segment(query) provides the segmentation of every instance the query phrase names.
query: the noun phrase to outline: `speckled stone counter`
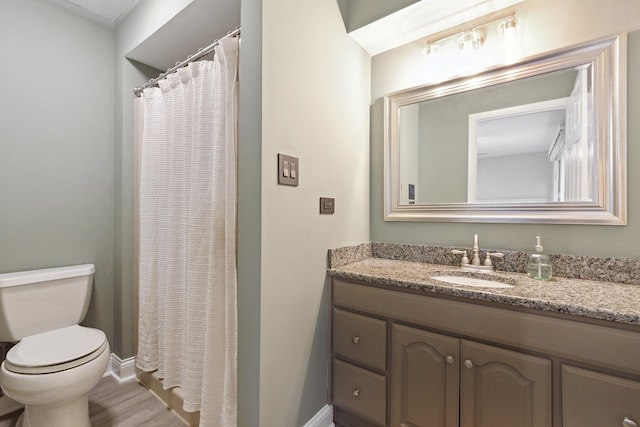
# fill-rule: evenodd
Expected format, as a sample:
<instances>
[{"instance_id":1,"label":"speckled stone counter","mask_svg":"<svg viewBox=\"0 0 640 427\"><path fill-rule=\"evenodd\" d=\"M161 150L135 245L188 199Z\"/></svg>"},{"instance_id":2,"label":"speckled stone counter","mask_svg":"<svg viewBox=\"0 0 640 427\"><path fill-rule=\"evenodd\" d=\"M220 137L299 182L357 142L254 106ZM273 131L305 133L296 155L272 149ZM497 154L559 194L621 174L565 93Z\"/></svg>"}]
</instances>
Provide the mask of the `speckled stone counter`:
<instances>
[{"instance_id":1,"label":"speckled stone counter","mask_svg":"<svg viewBox=\"0 0 640 427\"><path fill-rule=\"evenodd\" d=\"M519 253L508 254L507 263L513 263L513 271L504 271L504 263L495 274L500 277L499 281L515 283L514 288L482 288L450 284L432 279L436 275L457 275L460 270L454 264L456 260L449 255L452 248L429 247L417 245L397 245L390 250L397 255L381 257L376 243L366 243L362 245L330 250L328 274L333 277L392 289L403 290L435 296L450 296L570 315L636 326L640 326L640 288L637 284L609 282L562 277L555 277L550 281L538 281L516 271L523 271L515 260L521 257ZM639 271L619 271L619 277L632 278L631 282L635 283ZM636 260L612 260L613 265L633 265ZM610 276L607 272L600 269L601 275Z\"/></svg>"}]
</instances>

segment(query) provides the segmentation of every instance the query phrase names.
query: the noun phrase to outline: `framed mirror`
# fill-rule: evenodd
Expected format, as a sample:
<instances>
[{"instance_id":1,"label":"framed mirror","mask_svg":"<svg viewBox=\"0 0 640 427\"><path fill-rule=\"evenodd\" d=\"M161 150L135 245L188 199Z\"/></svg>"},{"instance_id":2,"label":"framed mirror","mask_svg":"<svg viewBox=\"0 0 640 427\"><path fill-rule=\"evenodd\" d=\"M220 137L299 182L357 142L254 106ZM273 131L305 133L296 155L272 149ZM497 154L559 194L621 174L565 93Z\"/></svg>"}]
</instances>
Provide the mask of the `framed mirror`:
<instances>
[{"instance_id":1,"label":"framed mirror","mask_svg":"<svg viewBox=\"0 0 640 427\"><path fill-rule=\"evenodd\" d=\"M626 33L618 36L526 59L518 63L485 71L476 75L394 93L385 97L384 129L385 145L385 221L394 221L596 224L626 225Z\"/></svg>"}]
</instances>

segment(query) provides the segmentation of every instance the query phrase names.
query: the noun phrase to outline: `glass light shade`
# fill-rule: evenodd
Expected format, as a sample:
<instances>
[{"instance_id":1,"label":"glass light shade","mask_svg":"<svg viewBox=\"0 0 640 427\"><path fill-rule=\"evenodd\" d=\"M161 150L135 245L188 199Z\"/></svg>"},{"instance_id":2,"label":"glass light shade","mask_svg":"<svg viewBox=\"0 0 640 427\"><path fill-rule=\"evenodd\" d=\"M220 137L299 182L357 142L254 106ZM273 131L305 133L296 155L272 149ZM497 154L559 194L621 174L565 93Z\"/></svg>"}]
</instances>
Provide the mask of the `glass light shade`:
<instances>
[{"instance_id":1,"label":"glass light shade","mask_svg":"<svg viewBox=\"0 0 640 427\"><path fill-rule=\"evenodd\" d=\"M457 42L459 50L464 51L479 49L483 43L484 35L480 30L475 29L463 32L458 38Z\"/></svg>"},{"instance_id":2,"label":"glass light shade","mask_svg":"<svg viewBox=\"0 0 640 427\"><path fill-rule=\"evenodd\" d=\"M515 16L510 16L501 21L499 25L499 30L503 33L506 38L511 34L517 34L520 29L520 19Z\"/></svg>"},{"instance_id":3,"label":"glass light shade","mask_svg":"<svg viewBox=\"0 0 640 427\"><path fill-rule=\"evenodd\" d=\"M422 51L423 55L429 57L437 56L440 50L440 45L433 43L428 43L423 49Z\"/></svg>"},{"instance_id":4,"label":"glass light shade","mask_svg":"<svg viewBox=\"0 0 640 427\"><path fill-rule=\"evenodd\" d=\"M523 46L523 28L521 20L515 16L511 16L500 21L497 31L497 37L499 48L503 56L506 63L509 63L517 60L522 56Z\"/></svg>"}]
</instances>

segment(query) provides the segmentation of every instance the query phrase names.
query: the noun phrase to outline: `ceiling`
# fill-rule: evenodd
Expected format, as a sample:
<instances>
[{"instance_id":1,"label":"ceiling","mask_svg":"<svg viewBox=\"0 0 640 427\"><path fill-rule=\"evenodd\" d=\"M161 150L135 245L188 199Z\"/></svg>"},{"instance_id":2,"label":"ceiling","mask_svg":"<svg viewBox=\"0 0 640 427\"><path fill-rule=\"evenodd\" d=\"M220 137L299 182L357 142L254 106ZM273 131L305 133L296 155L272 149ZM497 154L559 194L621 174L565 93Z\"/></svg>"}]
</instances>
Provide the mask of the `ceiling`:
<instances>
[{"instance_id":1,"label":"ceiling","mask_svg":"<svg viewBox=\"0 0 640 427\"><path fill-rule=\"evenodd\" d=\"M240 1L218 0L192 0L189 4L125 55L129 59L137 61L160 70L165 70L173 66L177 61L181 61L190 55L240 26ZM117 22L128 14L142 0L48 0L98 22L111 28L115 28Z\"/></svg>"},{"instance_id":2,"label":"ceiling","mask_svg":"<svg viewBox=\"0 0 640 427\"><path fill-rule=\"evenodd\" d=\"M129 12L140 0L65 0L104 20L105 20L113 26L116 21L120 16Z\"/></svg>"},{"instance_id":3,"label":"ceiling","mask_svg":"<svg viewBox=\"0 0 640 427\"><path fill-rule=\"evenodd\" d=\"M564 129L566 112L564 108L545 110L481 121L478 123L476 136L477 140L477 153L485 158L517 155L542 152L548 152L560 128Z\"/></svg>"}]
</instances>

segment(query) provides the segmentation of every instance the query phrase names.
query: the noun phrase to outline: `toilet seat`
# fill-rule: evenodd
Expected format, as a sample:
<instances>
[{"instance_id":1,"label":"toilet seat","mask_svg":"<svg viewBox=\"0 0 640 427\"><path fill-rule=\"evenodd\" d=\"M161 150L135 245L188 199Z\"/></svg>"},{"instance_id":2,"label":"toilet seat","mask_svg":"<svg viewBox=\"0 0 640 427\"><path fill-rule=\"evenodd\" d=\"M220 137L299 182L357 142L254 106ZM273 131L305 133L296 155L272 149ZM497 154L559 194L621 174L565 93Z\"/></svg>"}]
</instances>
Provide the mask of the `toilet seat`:
<instances>
[{"instance_id":1,"label":"toilet seat","mask_svg":"<svg viewBox=\"0 0 640 427\"><path fill-rule=\"evenodd\" d=\"M4 364L6 369L11 372L25 374L44 374L58 372L76 367L86 363L94 359L104 352L108 345L105 334L101 330L75 325L26 337L8 351Z\"/></svg>"}]
</instances>

